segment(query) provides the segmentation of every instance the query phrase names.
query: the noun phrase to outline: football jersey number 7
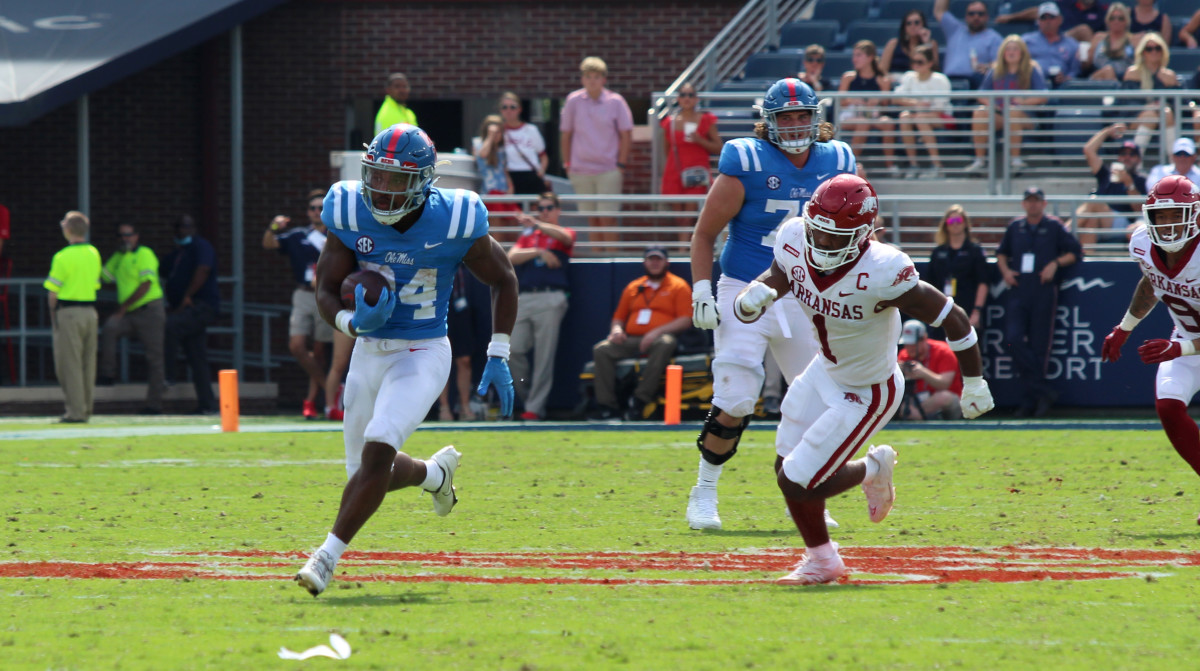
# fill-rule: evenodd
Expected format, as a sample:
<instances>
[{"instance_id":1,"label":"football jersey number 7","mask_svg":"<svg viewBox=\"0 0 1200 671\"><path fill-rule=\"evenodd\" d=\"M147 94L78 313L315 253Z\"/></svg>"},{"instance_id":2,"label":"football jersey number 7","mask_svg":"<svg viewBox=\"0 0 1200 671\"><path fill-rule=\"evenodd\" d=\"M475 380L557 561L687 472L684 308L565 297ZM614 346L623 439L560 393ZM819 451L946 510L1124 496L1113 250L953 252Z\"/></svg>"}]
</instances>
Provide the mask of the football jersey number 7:
<instances>
[{"instance_id":1,"label":"football jersey number 7","mask_svg":"<svg viewBox=\"0 0 1200 671\"><path fill-rule=\"evenodd\" d=\"M777 232L783 223L798 215L800 207L800 201L796 200L767 199L765 206L766 213L783 211L785 214L775 228L768 234L762 237L761 242L762 245L774 248Z\"/></svg>"}]
</instances>

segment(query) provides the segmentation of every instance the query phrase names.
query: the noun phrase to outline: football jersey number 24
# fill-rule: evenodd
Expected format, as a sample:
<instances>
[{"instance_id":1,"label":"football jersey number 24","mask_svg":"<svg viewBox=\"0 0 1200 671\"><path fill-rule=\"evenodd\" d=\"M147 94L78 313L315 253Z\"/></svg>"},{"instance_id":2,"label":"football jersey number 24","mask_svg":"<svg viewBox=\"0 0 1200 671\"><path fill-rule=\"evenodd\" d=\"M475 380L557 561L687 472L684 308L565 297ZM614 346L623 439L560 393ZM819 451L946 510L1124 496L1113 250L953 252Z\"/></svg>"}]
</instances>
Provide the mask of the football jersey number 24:
<instances>
[{"instance_id":1,"label":"football jersey number 24","mask_svg":"<svg viewBox=\"0 0 1200 671\"><path fill-rule=\"evenodd\" d=\"M798 216L800 205L800 201L796 200L766 199L765 210L769 213L782 211L786 213L774 229L768 234L762 237L760 244L773 248L775 244L777 233L782 224L794 217Z\"/></svg>"},{"instance_id":2,"label":"football jersey number 24","mask_svg":"<svg viewBox=\"0 0 1200 671\"><path fill-rule=\"evenodd\" d=\"M436 317L437 277L437 268L424 268L416 271L412 279L397 291L397 300L401 303L414 308L413 320L419 320L432 319Z\"/></svg>"}]
</instances>

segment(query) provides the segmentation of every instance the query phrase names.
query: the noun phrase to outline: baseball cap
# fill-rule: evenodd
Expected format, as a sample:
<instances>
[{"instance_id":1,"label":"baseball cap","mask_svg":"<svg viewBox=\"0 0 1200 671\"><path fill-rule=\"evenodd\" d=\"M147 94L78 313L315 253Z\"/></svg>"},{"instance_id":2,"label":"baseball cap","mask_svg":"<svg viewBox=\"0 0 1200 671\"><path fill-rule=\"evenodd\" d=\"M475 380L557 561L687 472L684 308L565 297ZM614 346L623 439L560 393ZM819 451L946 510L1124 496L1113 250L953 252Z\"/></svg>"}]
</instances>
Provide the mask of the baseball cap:
<instances>
[{"instance_id":1,"label":"baseball cap","mask_svg":"<svg viewBox=\"0 0 1200 671\"><path fill-rule=\"evenodd\" d=\"M1027 188L1024 192L1023 199L1027 199L1033 197L1044 200L1045 196L1044 192L1038 186L1032 186Z\"/></svg>"},{"instance_id":2,"label":"baseball cap","mask_svg":"<svg viewBox=\"0 0 1200 671\"><path fill-rule=\"evenodd\" d=\"M1131 150L1140 156L1141 153L1140 148L1135 142L1131 141L1124 141L1121 146L1121 150Z\"/></svg>"},{"instance_id":3,"label":"baseball cap","mask_svg":"<svg viewBox=\"0 0 1200 671\"><path fill-rule=\"evenodd\" d=\"M1193 140L1189 138L1179 138L1174 143L1172 151L1173 154L1185 153L1194 156L1196 153L1196 146Z\"/></svg>"},{"instance_id":4,"label":"baseball cap","mask_svg":"<svg viewBox=\"0 0 1200 671\"><path fill-rule=\"evenodd\" d=\"M1058 5L1054 2L1043 2L1038 7L1038 17L1045 15L1062 16Z\"/></svg>"},{"instance_id":5,"label":"baseball cap","mask_svg":"<svg viewBox=\"0 0 1200 671\"><path fill-rule=\"evenodd\" d=\"M644 259L653 256L658 256L664 259L668 259L669 257L665 248L661 246L650 246L645 249L644 254Z\"/></svg>"},{"instance_id":6,"label":"baseball cap","mask_svg":"<svg viewBox=\"0 0 1200 671\"><path fill-rule=\"evenodd\" d=\"M921 339L927 336L926 326L920 320L911 319L903 322L902 332L899 341L899 345L910 345L915 344Z\"/></svg>"}]
</instances>

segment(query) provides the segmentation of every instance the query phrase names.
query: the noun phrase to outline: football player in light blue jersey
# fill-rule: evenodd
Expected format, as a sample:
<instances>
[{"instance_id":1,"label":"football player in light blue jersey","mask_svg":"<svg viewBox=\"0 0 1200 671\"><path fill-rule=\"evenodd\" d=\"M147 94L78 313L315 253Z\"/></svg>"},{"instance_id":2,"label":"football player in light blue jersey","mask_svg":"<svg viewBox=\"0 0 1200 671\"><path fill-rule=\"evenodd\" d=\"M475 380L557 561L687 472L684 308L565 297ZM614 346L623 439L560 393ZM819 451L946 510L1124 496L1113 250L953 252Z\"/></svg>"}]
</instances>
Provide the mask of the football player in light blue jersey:
<instances>
[{"instance_id":1,"label":"football player in light blue jersey","mask_svg":"<svg viewBox=\"0 0 1200 671\"><path fill-rule=\"evenodd\" d=\"M787 77L770 86L758 108L763 120L755 125L756 138L740 138L725 143L719 161L719 173L708 194L693 233L691 251L693 286L693 323L699 328L715 330L715 356L712 363L713 391L712 407L696 442L701 454L697 484L690 493L686 519L692 529L721 529L716 487L724 464L736 453L736 447L754 409L764 382L764 359L768 346L789 383L805 369L817 351L817 343L810 327L795 333L789 325L810 323L795 301L779 302L755 324L745 324L732 317L733 301L738 292L772 264L776 231L782 223L796 216L820 184L838 174L856 172L856 160L849 145L832 139L832 126L822 124L823 110L813 90L801 80ZM728 225L729 235L720 259L722 273L714 300L711 284L714 245L720 233Z\"/></svg>"},{"instance_id":2,"label":"football player in light blue jersey","mask_svg":"<svg viewBox=\"0 0 1200 671\"><path fill-rule=\"evenodd\" d=\"M478 394L493 385L500 394L502 415L511 415L514 391L508 364L509 342L517 311L517 277L504 249L488 234L487 212L476 192L432 187L437 159L432 140L418 127L399 123L377 135L363 157L363 180L335 183L325 198L322 217L330 233L317 265L317 302L322 317L356 340L346 384L344 438L348 479L331 533L296 576L296 581L316 597L329 583L342 552L391 490L417 485L432 494L435 513L447 516L457 501L452 480L461 455L450 445L426 460L415 460L399 450L436 401L449 375L451 363L446 317L455 271L460 262L491 288L493 299L493 335ZM355 309L342 309L341 284L348 275L363 268L381 273L388 281L374 307L364 300L364 286L356 287Z\"/></svg>"}]
</instances>

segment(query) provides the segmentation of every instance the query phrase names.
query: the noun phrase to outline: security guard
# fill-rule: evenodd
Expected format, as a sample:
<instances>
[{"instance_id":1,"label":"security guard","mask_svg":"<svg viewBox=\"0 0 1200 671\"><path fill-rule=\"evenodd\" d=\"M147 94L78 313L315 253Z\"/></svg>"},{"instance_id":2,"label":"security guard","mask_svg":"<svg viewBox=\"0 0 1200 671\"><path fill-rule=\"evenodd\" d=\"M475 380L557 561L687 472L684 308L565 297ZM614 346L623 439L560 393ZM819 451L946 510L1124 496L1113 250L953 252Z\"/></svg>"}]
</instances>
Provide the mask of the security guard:
<instances>
[{"instance_id":1,"label":"security guard","mask_svg":"<svg viewBox=\"0 0 1200 671\"><path fill-rule=\"evenodd\" d=\"M112 384L116 369L116 349L118 338L136 336L145 350L148 386L145 406L139 411L143 414L161 414L164 389L164 364L163 341L166 319L165 305L158 272L159 265L157 257L151 249L139 244L139 233L133 224L123 222L117 227L121 243L120 248L104 265L102 281L116 284L119 305L116 311L107 319L101 332L101 341L98 384Z\"/></svg>"},{"instance_id":2,"label":"security guard","mask_svg":"<svg viewBox=\"0 0 1200 671\"><path fill-rule=\"evenodd\" d=\"M1033 186L1024 191L1023 206L1027 216L1014 219L1009 225L996 253L998 267L1009 289L1005 294L1005 341L1022 384L1022 403L1015 415L1021 417L1046 415L1058 395L1045 377L1053 331L1061 269L1077 262L1084 255L1079 241L1066 229L1058 218L1045 214L1045 196L1040 188Z\"/></svg>"},{"instance_id":3,"label":"security guard","mask_svg":"<svg viewBox=\"0 0 1200 671\"><path fill-rule=\"evenodd\" d=\"M63 234L69 245L53 256L50 273L43 285L48 291L48 303L51 315L55 371L65 396L66 412L60 421L68 423L86 423L92 414L96 367L98 317L95 307L97 290L100 286L101 256L97 249L87 242L90 224L86 215L77 211L69 211L60 223Z\"/></svg>"}]
</instances>

